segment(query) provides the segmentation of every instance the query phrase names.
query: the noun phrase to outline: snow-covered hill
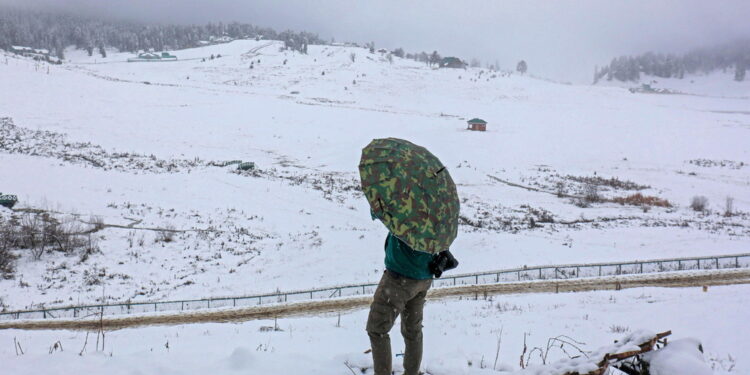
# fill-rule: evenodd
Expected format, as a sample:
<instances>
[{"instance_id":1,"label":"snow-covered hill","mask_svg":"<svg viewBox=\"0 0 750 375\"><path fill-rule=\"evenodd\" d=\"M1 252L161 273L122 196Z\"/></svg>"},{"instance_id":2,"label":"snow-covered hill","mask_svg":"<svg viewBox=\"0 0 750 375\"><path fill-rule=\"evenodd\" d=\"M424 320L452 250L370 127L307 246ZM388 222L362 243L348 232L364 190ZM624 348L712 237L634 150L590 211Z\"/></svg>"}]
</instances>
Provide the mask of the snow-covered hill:
<instances>
[{"instance_id":1,"label":"snow-covered hill","mask_svg":"<svg viewBox=\"0 0 750 375\"><path fill-rule=\"evenodd\" d=\"M281 50L279 42L239 41L175 52L178 62L126 63L129 54L112 52L104 59L70 51L63 66L48 66L7 54L0 58L0 112L3 140L0 156L0 191L19 195L16 213L2 209L4 219L36 209L48 210L57 221L73 221L89 232L99 251L91 254L48 252L35 261L28 251L18 251L15 278L0 281L0 298L7 309L95 302L236 295L378 280L382 267L383 226L370 220L367 204L357 190L360 149L375 137L401 137L429 148L449 167L462 199L462 224L453 251L461 261L461 273L535 264L624 260L746 252L750 230L750 166L748 99L680 95L635 95L622 88L562 85L508 73L479 70L433 69L417 63L349 47L309 46L309 56ZM638 193L670 201L672 208L623 205L610 201ZM240 159L257 163L257 171L239 173L216 162ZM480 117L489 122L487 133L466 131L465 119ZM604 202L588 204L566 196L589 193L594 185ZM695 212L689 206L693 196L707 196L709 212ZM724 216L726 197L733 198L733 216ZM165 238L164 228L177 230L172 239Z\"/></svg>"}]
</instances>

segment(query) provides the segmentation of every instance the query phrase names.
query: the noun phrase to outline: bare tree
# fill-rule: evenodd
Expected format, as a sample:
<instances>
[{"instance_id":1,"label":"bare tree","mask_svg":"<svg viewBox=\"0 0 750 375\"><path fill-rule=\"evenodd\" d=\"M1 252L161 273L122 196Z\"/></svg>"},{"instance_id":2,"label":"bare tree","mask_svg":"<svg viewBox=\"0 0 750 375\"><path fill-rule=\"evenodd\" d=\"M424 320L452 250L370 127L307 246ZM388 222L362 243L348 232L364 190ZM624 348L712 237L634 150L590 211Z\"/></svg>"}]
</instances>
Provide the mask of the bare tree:
<instances>
[{"instance_id":1,"label":"bare tree","mask_svg":"<svg viewBox=\"0 0 750 375\"><path fill-rule=\"evenodd\" d=\"M433 51L433 52L429 57L429 65L438 64L440 63L441 57L438 53L437 51Z\"/></svg>"},{"instance_id":2,"label":"bare tree","mask_svg":"<svg viewBox=\"0 0 750 375\"><path fill-rule=\"evenodd\" d=\"M733 206L734 198L730 196L726 196L725 207L725 211L724 216L728 217L732 216L734 213Z\"/></svg>"},{"instance_id":3,"label":"bare tree","mask_svg":"<svg viewBox=\"0 0 750 375\"><path fill-rule=\"evenodd\" d=\"M527 69L527 63L523 60L521 60L517 65L516 69L519 73L524 74L526 73Z\"/></svg>"}]
</instances>

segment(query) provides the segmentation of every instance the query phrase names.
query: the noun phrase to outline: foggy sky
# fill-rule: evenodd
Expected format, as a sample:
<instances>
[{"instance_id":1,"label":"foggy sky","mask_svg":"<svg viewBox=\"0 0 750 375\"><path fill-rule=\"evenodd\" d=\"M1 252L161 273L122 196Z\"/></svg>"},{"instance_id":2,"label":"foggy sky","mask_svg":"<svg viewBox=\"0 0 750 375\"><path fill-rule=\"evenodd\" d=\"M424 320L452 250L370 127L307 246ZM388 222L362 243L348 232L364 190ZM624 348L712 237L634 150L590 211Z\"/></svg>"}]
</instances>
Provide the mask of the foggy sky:
<instances>
[{"instance_id":1,"label":"foggy sky","mask_svg":"<svg viewBox=\"0 0 750 375\"><path fill-rule=\"evenodd\" d=\"M649 51L664 52L681 52L694 48L750 37L750 1L742 0L431 0L202 0L0 0L0 4L22 5L50 9L60 9L83 14L162 23L246 22L279 30L288 29L312 31L327 39L334 37L337 41L374 42L377 47L393 48L402 47L408 52L437 50L443 55L454 55L467 59L477 57L484 63L497 61L502 68L512 69L519 59L528 61L529 72L557 79L579 82L591 82L594 66L606 64L615 56Z\"/></svg>"}]
</instances>

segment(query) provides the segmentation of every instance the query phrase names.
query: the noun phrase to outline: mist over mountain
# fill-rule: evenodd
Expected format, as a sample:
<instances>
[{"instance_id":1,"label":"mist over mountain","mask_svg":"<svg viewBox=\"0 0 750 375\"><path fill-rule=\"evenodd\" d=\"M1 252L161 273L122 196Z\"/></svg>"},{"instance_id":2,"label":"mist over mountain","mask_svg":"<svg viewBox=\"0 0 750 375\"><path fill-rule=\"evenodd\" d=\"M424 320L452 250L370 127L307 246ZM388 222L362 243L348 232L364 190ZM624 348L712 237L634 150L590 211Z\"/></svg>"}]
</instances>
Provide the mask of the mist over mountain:
<instances>
[{"instance_id":1,"label":"mist over mountain","mask_svg":"<svg viewBox=\"0 0 750 375\"><path fill-rule=\"evenodd\" d=\"M198 46L202 42L220 37L239 38L259 38L286 41L293 49L300 50L307 44L319 44L324 42L315 33L287 31L278 32L272 28L262 27L244 23L210 23L203 25L149 25L143 23L94 18L63 13L0 8L0 49L8 50L15 45L47 49L59 58L64 58L64 49L70 46L80 49L87 49L91 55L95 47L101 54L105 54L105 47L112 48L122 51L135 52L139 50L174 50Z\"/></svg>"},{"instance_id":2,"label":"mist over mountain","mask_svg":"<svg viewBox=\"0 0 750 375\"><path fill-rule=\"evenodd\" d=\"M746 39L711 47L696 49L684 54L667 54L655 52L649 52L634 56L622 56L614 58L610 63L600 69L596 67L594 77L594 84L603 79L610 81L614 80L623 81L638 81L642 75L664 78L674 78L683 79L686 75L707 74L720 70L733 72L734 80L739 81L744 81L746 69L750 66L750 39Z\"/></svg>"},{"instance_id":3,"label":"mist over mountain","mask_svg":"<svg viewBox=\"0 0 750 375\"><path fill-rule=\"evenodd\" d=\"M590 83L594 67L606 65L616 56L634 56L649 51L656 53L681 55L694 49L716 46L750 36L746 20L750 12L750 2L730 0L717 3L694 0L674 1L616 0L604 2L589 0L571 1L515 0L501 1L472 0L464 2L437 0L358 2L335 0L316 2L297 0L278 1L264 0L245 1L229 0L150 0L65 0L0 0L0 4L47 11L60 11L102 20L115 19L149 25L199 25L237 22L277 30L303 30L315 33L323 40L349 41L361 44L373 42L379 48L431 53L436 50L443 56L457 56L467 61L476 60L484 67L491 65L513 71L520 60L527 61L529 74L582 83Z\"/></svg>"}]
</instances>

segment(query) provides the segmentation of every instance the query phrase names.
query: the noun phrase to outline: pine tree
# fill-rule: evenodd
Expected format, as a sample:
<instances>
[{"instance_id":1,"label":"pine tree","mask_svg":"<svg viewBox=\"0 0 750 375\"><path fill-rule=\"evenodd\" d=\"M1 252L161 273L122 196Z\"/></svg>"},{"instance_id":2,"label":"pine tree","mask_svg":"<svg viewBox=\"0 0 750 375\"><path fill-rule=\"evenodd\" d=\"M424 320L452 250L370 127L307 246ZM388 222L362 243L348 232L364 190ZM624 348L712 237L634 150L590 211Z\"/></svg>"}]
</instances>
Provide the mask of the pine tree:
<instances>
[{"instance_id":1,"label":"pine tree","mask_svg":"<svg viewBox=\"0 0 750 375\"><path fill-rule=\"evenodd\" d=\"M279 33L269 28L261 28L248 24L233 23L229 24L187 25L144 25L130 22L112 21L48 12L19 10L0 7L0 47L7 50L12 44L50 50L59 58L63 58L63 46L73 45L88 52L93 55L93 47L98 48L100 55L104 47L112 47L121 51L136 52L140 50L150 50L181 49L199 46L201 41L206 41L218 36L227 36L234 39L252 36L272 40L284 40L284 36L305 42L296 44L297 51L307 44L325 44L316 34L305 32L291 32Z\"/></svg>"},{"instance_id":2,"label":"pine tree","mask_svg":"<svg viewBox=\"0 0 750 375\"><path fill-rule=\"evenodd\" d=\"M441 57L438 53L437 51L433 51L429 58L429 65L438 64L440 63Z\"/></svg>"},{"instance_id":3,"label":"pine tree","mask_svg":"<svg viewBox=\"0 0 750 375\"><path fill-rule=\"evenodd\" d=\"M739 82L744 81L746 73L746 68L744 64L740 63L739 62L736 66L734 80Z\"/></svg>"}]
</instances>

